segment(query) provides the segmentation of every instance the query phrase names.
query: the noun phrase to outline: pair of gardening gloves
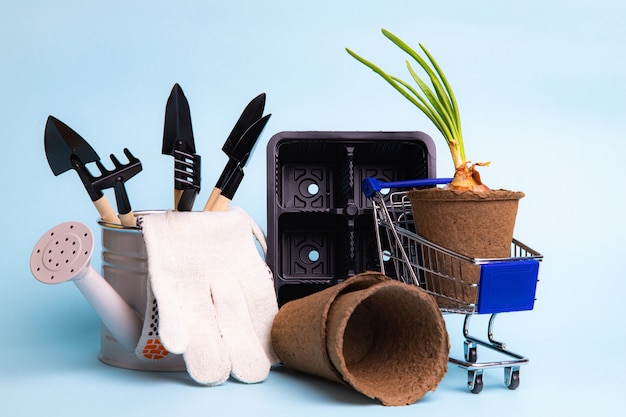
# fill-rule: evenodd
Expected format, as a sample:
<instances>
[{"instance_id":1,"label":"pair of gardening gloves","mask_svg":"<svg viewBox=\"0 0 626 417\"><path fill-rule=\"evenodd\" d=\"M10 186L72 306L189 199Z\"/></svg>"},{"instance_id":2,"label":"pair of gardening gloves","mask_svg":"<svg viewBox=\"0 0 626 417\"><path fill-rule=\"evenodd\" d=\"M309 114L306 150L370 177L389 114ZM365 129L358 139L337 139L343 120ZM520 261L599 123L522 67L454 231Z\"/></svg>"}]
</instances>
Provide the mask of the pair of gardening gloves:
<instances>
[{"instance_id":1,"label":"pair of gardening gloves","mask_svg":"<svg viewBox=\"0 0 626 417\"><path fill-rule=\"evenodd\" d=\"M261 256L255 238L265 253L267 249L263 232L250 216L240 208L232 207L222 212L168 212L148 215L143 218L142 226L148 257L149 278L148 287L148 301L143 331L135 353L144 360L161 360L169 354L182 354L188 373L198 383L206 385L220 385L230 377L246 383L261 382L268 376L271 366L279 362L271 347L270 334L273 320L278 310L271 272ZM149 353L152 349L161 345L160 353Z\"/></svg>"}]
</instances>

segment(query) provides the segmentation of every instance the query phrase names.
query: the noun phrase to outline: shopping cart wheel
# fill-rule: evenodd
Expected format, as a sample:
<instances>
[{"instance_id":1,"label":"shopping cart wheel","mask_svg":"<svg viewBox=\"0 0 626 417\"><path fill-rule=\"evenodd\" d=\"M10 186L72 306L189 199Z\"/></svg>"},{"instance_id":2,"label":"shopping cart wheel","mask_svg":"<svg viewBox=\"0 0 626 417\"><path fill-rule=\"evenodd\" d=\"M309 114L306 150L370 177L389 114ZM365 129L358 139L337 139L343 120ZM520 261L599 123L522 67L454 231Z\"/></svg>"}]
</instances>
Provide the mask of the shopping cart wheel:
<instances>
[{"instance_id":1,"label":"shopping cart wheel","mask_svg":"<svg viewBox=\"0 0 626 417\"><path fill-rule=\"evenodd\" d=\"M475 346L473 347L469 347L466 352L465 356L465 360L470 363L476 363L477 361L477 347Z\"/></svg>"},{"instance_id":2,"label":"shopping cart wheel","mask_svg":"<svg viewBox=\"0 0 626 417\"><path fill-rule=\"evenodd\" d=\"M477 394L481 392L483 388L483 380L482 371L477 371L470 370L468 373L468 385L470 390L473 394Z\"/></svg>"},{"instance_id":3,"label":"shopping cart wheel","mask_svg":"<svg viewBox=\"0 0 626 417\"><path fill-rule=\"evenodd\" d=\"M475 342L466 339L464 342L464 353L465 361L469 363L476 363L477 361L477 345Z\"/></svg>"},{"instance_id":4,"label":"shopping cart wheel","mask_svg":"<svg viewBox=\"0 0 626 417\"><path fill-rule=\"evenodd\" d=\"M514 390L518 388L520 382L519 369L507 368L505 368L505 383L510 390Z\"/></svg>"}]
</instances>

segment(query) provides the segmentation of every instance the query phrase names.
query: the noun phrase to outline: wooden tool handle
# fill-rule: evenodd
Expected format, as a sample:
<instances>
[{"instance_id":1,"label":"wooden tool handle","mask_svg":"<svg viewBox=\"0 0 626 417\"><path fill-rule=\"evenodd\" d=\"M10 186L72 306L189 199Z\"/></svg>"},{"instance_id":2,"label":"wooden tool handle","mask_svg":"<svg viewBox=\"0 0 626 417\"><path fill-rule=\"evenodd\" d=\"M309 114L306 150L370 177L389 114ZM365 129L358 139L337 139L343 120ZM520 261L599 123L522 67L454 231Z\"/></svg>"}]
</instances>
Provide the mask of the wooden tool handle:
<instances>
[{"instance_id":1,"label":"wooden tool handle","mask_svg":"<svg viewBox=\"0 0 626 417\"><path fill-rule=\"evenodd\" d=\"M137 226L136 220L133 211L123 214L122 213L118 214L118 216L120 220L122 225L130 227L134 227Z\"/></svg>"},{"instance_id":2,"label":"wooden tool handle","mask_svg":"<svg viewBox=\"0 0 626 417\"><path fill-rule=\"evenodd\" d=\"M174 189L174 210L176 210L180 201L183 191L184 190Z\"/></svg>"},{"instance_id":3,"label":"wooden tool handle","mask_svg":"<svg viewBox=\"0 0 626 417\"><path fill-rule=\"evenodd\" d=\"M237 168L230 177L218 196L214 204L211 206L210 211L223 211L227 209L234 196L235 193L244 177L244 173L241 167L237 167Z\"/></svg>"},{"instance_id":4,"label":"wooden tool handle","mask_svg":"<svg viewBox=\"0 0 626 417\"><path fill-rule=\"evenodd\" d=\"M213 211L213 208L219 198L222 191L222 190L216 187L214 187L205 205L204 210L205 211Z\"/></svg>"},{"instance_id":5,"label":"wooden tool handle","mask_svg":"<svg viewBox=\"0 0 626 417\"><path fill-rule=\"evenodd\" d=\"M108 223L116 224L120 224L120 221L108 200L105 194L103 196L92 202L98 211L102 220Z\"/></svg>"},{"instance_id":6,"label":"wooden tool handle","mask_svg":"<svg viewBox=\"0 0 626 417\"><path fill-rule=\"evenodd\" d=\"M218 194L217 198L211 208L210 211L225 211L229 206L232 200L220 194Z\"/></svg>"}]
</instances>

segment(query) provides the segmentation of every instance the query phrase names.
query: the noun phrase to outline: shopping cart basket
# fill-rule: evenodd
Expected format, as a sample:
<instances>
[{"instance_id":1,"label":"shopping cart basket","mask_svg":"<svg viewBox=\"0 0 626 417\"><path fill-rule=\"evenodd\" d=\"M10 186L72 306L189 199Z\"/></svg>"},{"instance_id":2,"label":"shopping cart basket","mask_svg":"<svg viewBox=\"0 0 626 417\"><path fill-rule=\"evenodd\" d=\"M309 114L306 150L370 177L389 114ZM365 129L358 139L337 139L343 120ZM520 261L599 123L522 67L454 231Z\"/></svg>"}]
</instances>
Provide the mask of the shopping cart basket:
<instances>
[{"instance_id":1,"label":"shopping cart basket","mask_svg":"<svg viewBox=\"0 0 626 417\"><path fill-rule=\"evenodd\" d=\"M407 181L383 182L367 177L362 184L363 192L372 203L377 247L381 272L391 277L407 283L417 285L434 296L442 313L464 314L463 334L464 338L464 360L449 357L449 361L468 371L468 386L472 393L481 393L483 386L483 370L491 368L503 368L506 387L513 390L519 386L519 373L521 365L528 363L529 359L507 349L505 344L494 339L493 332L495 318L498 313L528 310L532 310L534 306L536 285L538 281L538 270L542 255L513 238L510 258L477 259L462 255L428 241L419 235L415 229L411 204L404 190L449 183L452 179L423 179ZM473 314L490 314L486 341L469 335L470 320ZM477 349L479 345L496 352L503 360L478 363Z\"/></svg>"}]
</instances>

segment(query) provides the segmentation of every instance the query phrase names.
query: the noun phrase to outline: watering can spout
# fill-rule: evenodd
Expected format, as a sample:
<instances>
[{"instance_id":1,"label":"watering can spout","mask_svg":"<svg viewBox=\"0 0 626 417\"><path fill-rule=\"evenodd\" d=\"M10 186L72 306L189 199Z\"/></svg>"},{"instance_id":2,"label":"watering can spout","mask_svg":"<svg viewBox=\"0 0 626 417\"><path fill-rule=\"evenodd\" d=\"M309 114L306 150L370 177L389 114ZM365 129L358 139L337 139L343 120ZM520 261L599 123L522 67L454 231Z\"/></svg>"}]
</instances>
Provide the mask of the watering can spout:
<instances>
[{"instance_id":1,"label":"watering can spout","mask_svg":"<svg viewBox=\"0 0 626 417\"><path fill-rule=\"evenodd\" d=\"M130 351L134 351L140 338L142 325L141 321L137 313L133 310L104 278L100 275L90 266L85 276L80 279L75 279L74 282L83 295L94 309L98 315L100 319L122 346Z\"/></svg>"},{"instance_id":2,"label":"watering can spout","mask_svg":"<svg viewBox=\"0 0 626 417\"><path fill-rule=\"evenodd\" d=\"M103 323L120 344L130 351L134 351L141 334L142 323L139 316L104 278L94 270L90 263L94 245L94 238L92 233L86 225L76 222L66 222L53 227L40 238L32 251L30 263L32 273L38 281L48 284L54 284L72 280L96 312Z\"/></svg>"}]
</instances>

